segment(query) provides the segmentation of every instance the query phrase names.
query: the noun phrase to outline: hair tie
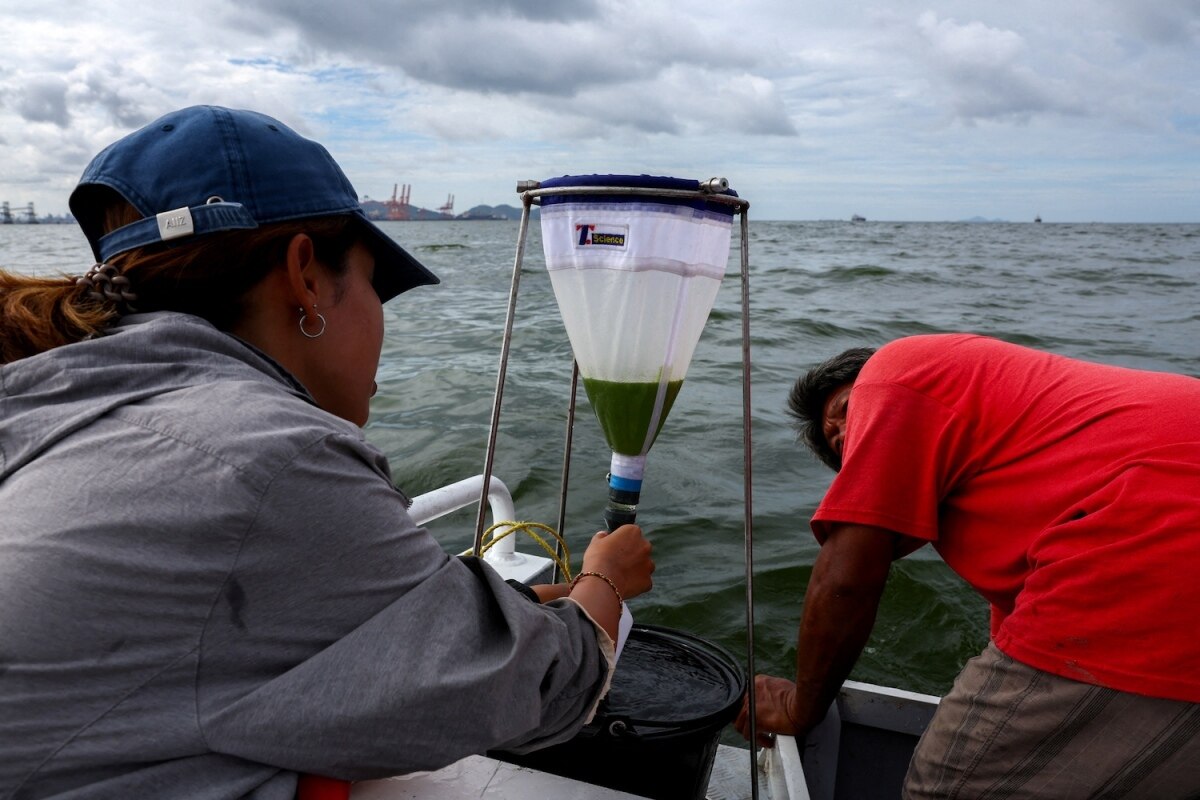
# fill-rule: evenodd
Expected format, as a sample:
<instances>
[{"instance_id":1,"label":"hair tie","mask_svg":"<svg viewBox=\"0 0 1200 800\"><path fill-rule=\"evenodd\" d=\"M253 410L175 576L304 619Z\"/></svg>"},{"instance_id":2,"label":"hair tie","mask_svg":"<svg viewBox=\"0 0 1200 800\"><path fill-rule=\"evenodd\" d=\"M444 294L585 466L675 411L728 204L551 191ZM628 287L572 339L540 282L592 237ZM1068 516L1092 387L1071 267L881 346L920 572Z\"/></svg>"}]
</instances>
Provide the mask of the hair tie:
<instances>
[{"instance_id":1,"label":"hair tie","mask_svg":"<svg viewBox=\"0 0 1200 800\"><path fill-rule=\"evenodd\" d=\"M115 305L119 314L135 313L137 309L132 305L139 297L129 289L131 285L128 278L119 272L115 266L105 263L97 263L83 276L75 280L76 285L86 287L88 297L99 302L110 302Z\"/></svg>"}]
</instances>

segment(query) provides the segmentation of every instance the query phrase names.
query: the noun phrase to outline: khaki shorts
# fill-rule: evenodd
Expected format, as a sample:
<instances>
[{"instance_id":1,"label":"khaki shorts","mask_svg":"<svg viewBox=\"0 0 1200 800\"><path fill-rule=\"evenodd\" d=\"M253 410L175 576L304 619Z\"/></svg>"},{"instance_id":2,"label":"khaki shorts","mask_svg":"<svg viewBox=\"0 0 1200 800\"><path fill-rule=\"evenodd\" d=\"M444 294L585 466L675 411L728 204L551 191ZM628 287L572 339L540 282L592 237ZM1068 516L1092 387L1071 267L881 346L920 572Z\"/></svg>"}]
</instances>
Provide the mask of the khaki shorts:
<instances>
[{"instance_id":1,"label":"khaki shorts","mask_svg":"<svg viewBox=\"0 0 1200 800\"><path fill-rule=\"evenodd\" d=\"M1069 680L1016 662L990 643L983 653L967 662L917 746L907 775L904 795L906 799L957 798L964 800L998 800L1002 798L1050 798L1054 800L1136 798L1154 800L1200 797L1200 704L1142 696Z\"/></svg>"}]
</instances>

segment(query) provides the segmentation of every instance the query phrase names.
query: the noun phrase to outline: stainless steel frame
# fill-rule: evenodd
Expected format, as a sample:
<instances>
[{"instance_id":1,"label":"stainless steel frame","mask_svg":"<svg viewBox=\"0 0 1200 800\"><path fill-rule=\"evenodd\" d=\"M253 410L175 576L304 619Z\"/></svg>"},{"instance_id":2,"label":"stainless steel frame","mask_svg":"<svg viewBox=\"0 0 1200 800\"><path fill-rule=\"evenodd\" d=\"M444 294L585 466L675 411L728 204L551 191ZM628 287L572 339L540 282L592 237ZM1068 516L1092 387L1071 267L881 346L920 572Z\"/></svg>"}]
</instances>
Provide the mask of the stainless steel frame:
<instances>
[{"instance_id":1,"label":"stainless steel frame","mask_svg":"<svg viewBox=\"0 0 1200 800\"><path fill-rule=\"evenodd\" d=\"M613 186L586 186L543 188L535 181L521 181L516 185L523 204L489 431L482 482L487 487L492 474L498 428L531 207L539 202L542 195L631 195L688 199L702 199L708 202L735 206L735 214L740 216L742 372L745 560L747 647L746 659L750 715L751 743L756 732L754 679L755 671L753 636L754 624L752 475L749 292L748 200L723 193L728 187L728 181L722 177L700 181L699 191ZM565 524L565 509L571 445L578 380L578 367L575 363L572 374L561 483L558 529L561 533ZM473 552L480 554L488 505L486 491L479 504ZM749 751L752 799L758 799L756 754L753 745Z\"/></svg>"}]
</instances>

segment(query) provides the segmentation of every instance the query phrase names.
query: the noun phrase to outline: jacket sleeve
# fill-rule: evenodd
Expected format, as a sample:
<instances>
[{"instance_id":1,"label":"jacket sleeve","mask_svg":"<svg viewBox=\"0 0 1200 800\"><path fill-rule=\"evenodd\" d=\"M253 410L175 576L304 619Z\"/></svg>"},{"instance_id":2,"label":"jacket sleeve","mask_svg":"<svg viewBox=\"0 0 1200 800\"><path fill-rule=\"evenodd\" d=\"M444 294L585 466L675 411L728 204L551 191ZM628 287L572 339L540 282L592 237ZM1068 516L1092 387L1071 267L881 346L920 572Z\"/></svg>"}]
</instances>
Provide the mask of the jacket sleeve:
<instances>
[{"instance_id":1,"label":"jacket sleeve","mask_svg":"<svg viewBox=\"0 0 1200 800\"><path fill-rule=\"evenodd\" d=\"M601 643L612 645L574 602L534 605L479 560L453 558L407 515L405 498L393 486L381 455L351 435L325 437L282 468L267 490L234 567L221 586L203 637L197 679L198 724L211 750L289 769L354 780L439 768L475 752L546 745L571 738L588 718L606 684L611 668Z\"/></svg>"}]
</instances>

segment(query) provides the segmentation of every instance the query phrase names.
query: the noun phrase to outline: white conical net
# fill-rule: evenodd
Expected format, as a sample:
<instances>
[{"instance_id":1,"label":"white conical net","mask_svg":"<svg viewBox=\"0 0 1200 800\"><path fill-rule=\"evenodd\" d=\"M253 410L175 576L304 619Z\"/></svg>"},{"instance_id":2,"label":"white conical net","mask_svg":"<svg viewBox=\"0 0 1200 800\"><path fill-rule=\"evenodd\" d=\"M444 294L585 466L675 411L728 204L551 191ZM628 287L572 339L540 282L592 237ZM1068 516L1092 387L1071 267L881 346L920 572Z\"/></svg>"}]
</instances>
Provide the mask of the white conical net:
<instances>
[{"instance_id":1,"label":"white conical net","mask_svg":"<svg viewBox=\"0 0 1200 800\"><path fill-rule=\"evenodd\" d=\"M590 399L614 453L643 456L649 449L681 386L725 272L731 235L731 215L636 198L626 202L592 202L583 197L541 209L542 237L547 266L562 317Z\"/></svg>"}]
</instances>

